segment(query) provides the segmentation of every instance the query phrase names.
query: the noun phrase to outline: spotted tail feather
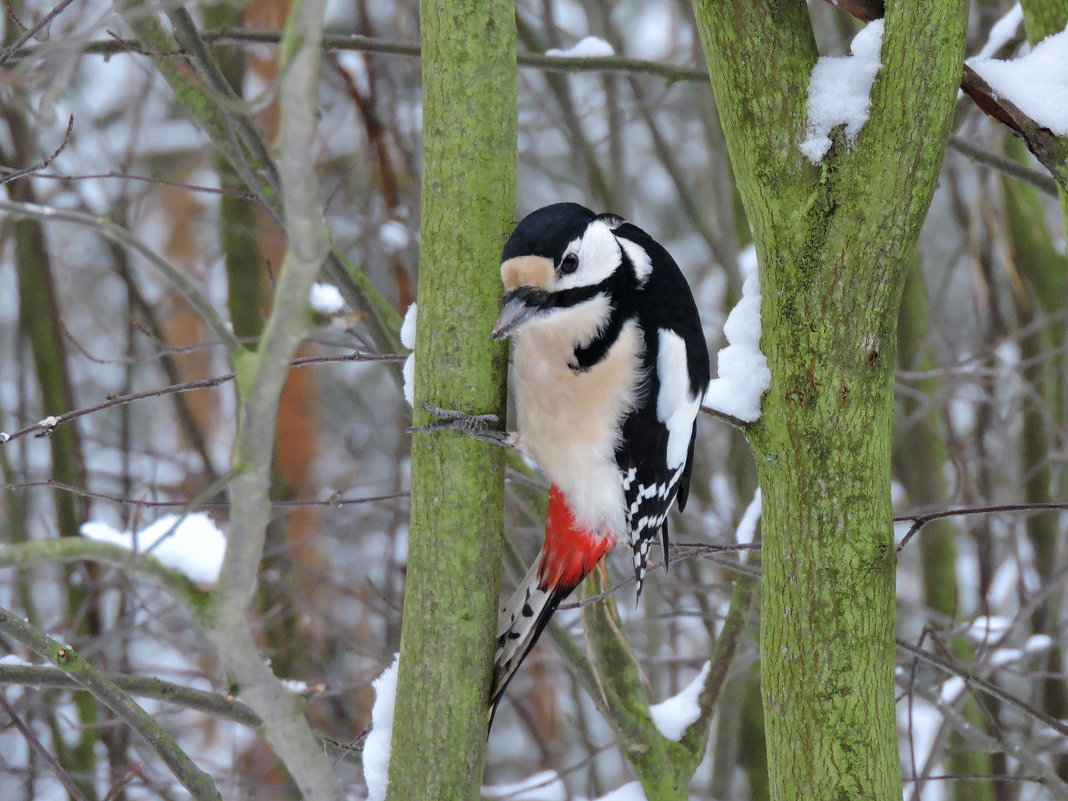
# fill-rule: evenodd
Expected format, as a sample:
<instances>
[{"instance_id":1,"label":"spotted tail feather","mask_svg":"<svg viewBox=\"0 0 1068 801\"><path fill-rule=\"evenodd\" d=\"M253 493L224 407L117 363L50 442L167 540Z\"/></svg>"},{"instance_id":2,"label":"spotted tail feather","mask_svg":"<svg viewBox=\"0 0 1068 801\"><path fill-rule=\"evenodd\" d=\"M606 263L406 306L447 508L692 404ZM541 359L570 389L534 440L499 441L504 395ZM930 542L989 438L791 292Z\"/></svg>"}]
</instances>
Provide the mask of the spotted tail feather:
<instances>
[{"instance_id":1,"label":"spotted tail feather","mask_svg":"<svg viewBox=\"0 0 1068 801\"><path fill-rule=\"evenodd\" d=\"M564 591L542 588L539 584L539 575L544 552L538 557L508 602L501 617L498 631L491 705L495 711L509 682L535 643L561 601L570 593L571 587Z\"/></svg>"},{"instance_id":2,"label":"spotted tail feather","mask_svg":"<svg viewBox=\"0 0 1068 801\"><path fill-rule=\"evenodd\" d=\"M493 689L491 695L491 711L495 711L506 686L535 643L557 607L593 569L615 542L614 536L589 531L578 526L562 492L553 484L549 492L545 542L543 549L509 601L501 618L498 632Z\"/></svg>"}]
</instances>

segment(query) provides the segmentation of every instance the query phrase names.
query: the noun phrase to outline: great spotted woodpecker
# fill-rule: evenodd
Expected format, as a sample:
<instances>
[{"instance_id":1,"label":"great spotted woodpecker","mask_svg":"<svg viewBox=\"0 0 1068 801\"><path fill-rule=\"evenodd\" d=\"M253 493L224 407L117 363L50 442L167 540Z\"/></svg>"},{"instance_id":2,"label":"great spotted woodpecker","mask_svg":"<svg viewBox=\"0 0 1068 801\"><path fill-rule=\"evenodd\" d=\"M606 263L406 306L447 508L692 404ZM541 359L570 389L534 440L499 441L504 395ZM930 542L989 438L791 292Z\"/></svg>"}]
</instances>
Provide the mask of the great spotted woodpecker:
<instances>
[{"instance_id":1,"label":"great spotted woodpecker","mask_svg":"<svg viewBox=\"0 0 1068 801\"><path fill-rule=\"evenodd\" d=\"M536 462L551 482L544 547L507 605L499 627L492 701L494 711L509 681L558 606L619 540L630 545L639 594L646 572L649 545L660 535L666 552L668 538L667 514L674 500L682 510L688 495L698 411L710 379L709 358L694 299L682 272L668 252L641 229L612 214L597 214L576 203L557 203L532 212L520 222L505 245L500 271L507 294L492 337L514 339L514 390L519 431L508 440Z\"/></svg>"}]
</instances>

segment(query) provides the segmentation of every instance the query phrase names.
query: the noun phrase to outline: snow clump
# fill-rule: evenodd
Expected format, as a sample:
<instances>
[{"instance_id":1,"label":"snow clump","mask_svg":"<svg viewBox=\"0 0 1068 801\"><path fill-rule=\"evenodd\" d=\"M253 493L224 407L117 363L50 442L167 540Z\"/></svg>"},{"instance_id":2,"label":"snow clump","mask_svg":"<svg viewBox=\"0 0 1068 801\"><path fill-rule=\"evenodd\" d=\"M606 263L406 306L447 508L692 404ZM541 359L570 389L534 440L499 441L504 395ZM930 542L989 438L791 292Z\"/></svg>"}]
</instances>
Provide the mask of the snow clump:
<instances>
[{"instance_id":1,"label":"snow clump","mask_svg":"<svg viewBox=\"0 0 1068 801\"><path fill-rule=\"evenodd\" d=\"M808 93L807 136L800 146L802 153L814 164L820 163L832 145L830 134L838 125L844 125L847 144L853 144L867 120L870 106L870 92L880 66L881 44L885 20L879 19L868 23L852 40L850 56L819 58L811 74Z\"/></svg>"},{"instance_id":2,"label":"snow clump","mask_svg":"<svg viewBox=\"0 0 1068 801\"><path fill-rule=\"evenodd\" d=\"M615 51L611 44L603 39L593 36L587 36L570 48L566 49L554 48L546 51L545 55L549 56L567 58L597 58L615 56Z\"/></svg>"},{"instance_id":3,"label":"snow clump","mask_svg":"<svg viewBox=\"0 0 1068 801\"><path fill-rule=\"evenodd\" d=\"M194 581L203 584L213 584L217 581L226 549L226 538L207 514L198 512L182 516L168 515L159 518L138 532L116 530L106 523L91 521L81 524L80 533L85 538L114 545L139 553L150 555L163 564L178 570Z\"/></svg>"},{"instance_id":4,"label":"snow clump","mask_svg":"<svg viewBox=\"0 0 1068 801\"><path fill-rule=\"evenodd\" d=\"M718 412L749 423L759 419L761 398L770 386L770 374L765 356L760 350L761 325L760 312L761 301L760 286L754 250L751 246L738 260L743 273L748 272L743 283L742 296L728 316L724 326L724 332L728 345L720 350L717 357L718 377L711 381L703 403Z\"/></svg>"},{"instance_id":5,"label":"snow clump","mask_svg":"<svg viewBox=\"0 0 1068 801\"><path fill-rule=\"evenodd\" d=\"M1031 52L1014 60L1001 60L979 56L965 62L988 83L998 97L1008 100L1038 124L1047 128L1058 136L1068 136L1068 28L1061 32L1048 37L1037 44Z\"/></svg>"}]
</instances>

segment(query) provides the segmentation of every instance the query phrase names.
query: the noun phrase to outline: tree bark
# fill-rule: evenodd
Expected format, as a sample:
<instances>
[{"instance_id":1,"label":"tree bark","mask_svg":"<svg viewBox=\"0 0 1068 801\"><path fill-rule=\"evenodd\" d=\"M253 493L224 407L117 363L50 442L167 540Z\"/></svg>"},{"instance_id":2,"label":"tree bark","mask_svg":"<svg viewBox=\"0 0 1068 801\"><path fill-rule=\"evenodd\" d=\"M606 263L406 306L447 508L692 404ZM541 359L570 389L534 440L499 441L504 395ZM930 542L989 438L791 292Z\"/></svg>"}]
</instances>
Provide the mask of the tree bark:
<instances>
[{"instance_id":1,"label":"tree bark","mask_svg":"<svg viewBox=\"0 0 1068 801\"><path fill-rule=\"evenodd\" d=\"M895 595L890 496L890 433L898 305L911 253L941 165L963 55L965 2L890 4L882 46L882 66L872 92L869 119L851 147L841 137L819 166L810 164L797 149L805 134L808 79L817 54L805 2L733 2L698 0L695 9L735 175L757 245L762 287L763 349L772 373L772 385L763 402L763 417L750 428L763 493L761 662L772 799L900 799L893 684Z\"/></svg>"},{"instance_id":2,"label":"tree bark","mask_svg":"<svg viewBox=\"0 0 1068 801\"><path fill-rule=\"evenodd\" d=\"M515 28L513 5L502 0L480 3L426 0L421 4L424 154L415 385L417 423L426 421L418 402L505 417L506 349L491 341L490 332L499 310L500 282L497 269L503 244L514 220L516 147ZM476 798L479 794L487 737L489 689L498 606L502 547L503 451L452 432L415 435L412 448L412 492L408 566L388 797L396 801Z\"/></svg>"}]
</instances>

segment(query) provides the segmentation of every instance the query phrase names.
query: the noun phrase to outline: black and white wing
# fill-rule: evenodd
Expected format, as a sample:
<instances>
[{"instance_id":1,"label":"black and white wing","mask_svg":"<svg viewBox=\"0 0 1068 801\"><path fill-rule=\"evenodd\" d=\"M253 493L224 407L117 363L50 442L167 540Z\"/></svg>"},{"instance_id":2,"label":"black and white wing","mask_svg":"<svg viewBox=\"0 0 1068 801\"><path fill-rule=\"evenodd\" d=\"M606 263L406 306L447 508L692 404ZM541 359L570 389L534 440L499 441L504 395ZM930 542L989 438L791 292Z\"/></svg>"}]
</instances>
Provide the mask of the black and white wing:
<instances>
[{"instance_id":1,"label":"black and white wing","mask_svg":"<svg viewBox=\"0 0 1068 801\"><path fill-rule=\"evenodd\" d=\"M631 261L647 256L646 279L635 314L643 333L645 381L635 408L625 418L616 457L623 483L629 538L640 595L646 570L650 545L658 536L663 544L666 563L668 540L667 514L675 500L683 510L688 495L698 412L710 379L709 358L692 293L676 263L658 243L634 225L625 224L614 232L618 238L629 240L623 250Z\"/></svg>"}]
</instances>

